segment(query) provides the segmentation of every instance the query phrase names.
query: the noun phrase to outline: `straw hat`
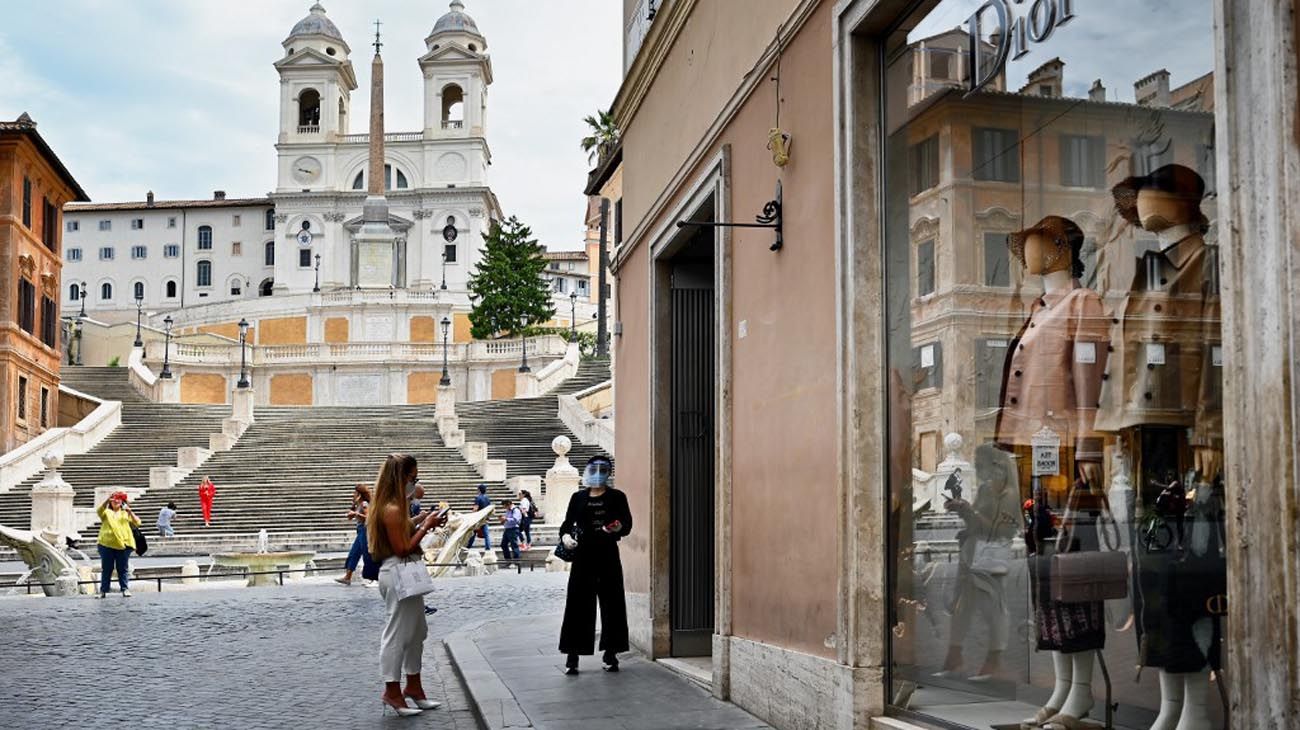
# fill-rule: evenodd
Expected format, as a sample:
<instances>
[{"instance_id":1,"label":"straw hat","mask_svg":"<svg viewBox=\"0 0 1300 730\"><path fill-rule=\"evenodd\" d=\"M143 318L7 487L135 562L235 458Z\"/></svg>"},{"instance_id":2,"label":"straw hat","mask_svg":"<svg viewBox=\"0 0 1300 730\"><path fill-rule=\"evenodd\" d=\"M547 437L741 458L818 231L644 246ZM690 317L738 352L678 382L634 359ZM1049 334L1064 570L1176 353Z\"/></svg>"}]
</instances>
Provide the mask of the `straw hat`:
<instances>
[{"instance_id":1,"label":"straw hat","mask_svg":"<svg viewBox=\"0 0 1300 730\"><path fill-rule=\"evenodd\" d=\"M1071 220L1060 216L1051 215L1044 218L1032 227L1008 235L1008 246L1013 256L1024 266L1024 248L1026 240L1032 235L1043 235L1052 240L1059 250L1067 248L1071 251L1072 261L1076 260L1084 242L1084 235L1080 227Z\"/></svg>"},{"instance_id":2,"label":"straw hat","mask_svg":"<svg viewBox=\"0 0 1300 730\"><path fill-rule=\"evenodd\" d=\"M1116 211L1131 224L1140 227L1141 222L1137 212L1137 198L1140 191L1146 189L1158 190L1175 196L1190 203L1195 203L1199 214L1199 203L1204 198L1206 186L1203 177L1193 170L1180 164L1169 164L1159 168L1148 175L1128 177L1112 188Z\"/></svg>"}]
</instances>

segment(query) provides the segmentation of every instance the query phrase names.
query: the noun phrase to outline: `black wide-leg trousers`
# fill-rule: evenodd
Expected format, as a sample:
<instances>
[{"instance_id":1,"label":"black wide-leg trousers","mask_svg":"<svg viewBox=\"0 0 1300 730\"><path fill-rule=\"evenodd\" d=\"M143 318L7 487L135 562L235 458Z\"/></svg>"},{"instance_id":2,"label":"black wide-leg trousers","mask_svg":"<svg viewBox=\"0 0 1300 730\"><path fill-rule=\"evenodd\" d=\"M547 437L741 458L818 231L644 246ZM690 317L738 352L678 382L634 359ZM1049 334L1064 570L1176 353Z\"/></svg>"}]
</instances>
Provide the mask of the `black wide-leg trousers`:
<instances>
[{"instance_id":1,"label":"black wide-leg trousers","mask_svg":"<svg viewBox=\"0 0 1300 730\"><path fill-rule=\"evenodd\" d=\"M625 652L629 650L627 616L621 564L616 544L593 549L591 554L579 553L573 563L568 583L565 609L559 644L559 651L566 654L590 655L594 653L596 610L599 604L601 623L601 638L599 647L602 652Z\"/></svg>"}]
</instances>

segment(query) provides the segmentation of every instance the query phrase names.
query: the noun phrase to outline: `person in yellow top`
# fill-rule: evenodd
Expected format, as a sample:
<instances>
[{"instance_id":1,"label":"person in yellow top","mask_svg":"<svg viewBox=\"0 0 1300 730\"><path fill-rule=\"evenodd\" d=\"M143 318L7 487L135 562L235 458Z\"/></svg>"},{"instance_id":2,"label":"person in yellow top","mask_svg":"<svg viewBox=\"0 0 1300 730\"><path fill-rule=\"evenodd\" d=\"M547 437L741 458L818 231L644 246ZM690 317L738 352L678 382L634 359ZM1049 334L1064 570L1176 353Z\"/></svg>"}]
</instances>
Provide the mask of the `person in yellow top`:
<instances>
[{"instance_id":1,"label":"person in yellow top","mask_svg":"<svg viewBox=\"0 0 1300 730\"><path fill-rule=\"evenodd\" d=\"M101 523L98 539L98 551L101 558L101 576L99 598L105 598L108 593L113 569L117 571L119 585L123 597L130 597L129 584L129 553L136 548L132 525L140 526L141 521L127 504L127 495L121 491L112 493L96 510Z\"/></svg>"}]
</instances>

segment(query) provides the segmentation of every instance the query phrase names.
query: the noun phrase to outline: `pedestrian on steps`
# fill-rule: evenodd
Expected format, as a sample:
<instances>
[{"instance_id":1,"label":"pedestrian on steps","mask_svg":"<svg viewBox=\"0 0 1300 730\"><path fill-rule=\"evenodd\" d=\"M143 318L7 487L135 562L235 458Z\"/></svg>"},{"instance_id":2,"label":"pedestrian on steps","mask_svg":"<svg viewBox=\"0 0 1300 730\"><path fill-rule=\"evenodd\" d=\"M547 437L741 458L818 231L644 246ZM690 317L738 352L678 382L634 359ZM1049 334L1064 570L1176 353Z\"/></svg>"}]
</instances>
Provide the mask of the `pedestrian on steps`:
<instances>
[{"instance_id":1,"label":"pedestrian on steps","mask_svg":"<svg viewBox=\"0 0 1300 730\"><path fill-rule=\"evenodd\" d=\"M172 521L176 514L176 507L174 502L169 502L159 512L157 523L158 532L160 537L170 537L174 536L174 530L172 526Z\"/></svg>"},{"instance_id":2,"label":"pedestrian on steps","mask_svg":"<svg viewBox=\"0 0 1300 730\"><path fill-rule=\"evenodd\" d=\"M101 523L98 538L98 550L101 560L100 592L97 598L103 599L108 594L113 570L117 572L119 586L123 597L130 597L129 584L129 554L136 546L132 526L139 526L141 521L127 504L128 499L126 493L120 491L113 493L97 507L97 514Z\"/></svg>"},{"instance_id":3,"label":"pedestrian on steps","mask_svg":"<svg viewBox=\"0 0 1300 730\"><path fill-rule=\"evenodd\" d=\"M214 484L207 475L201 481L198 489L198 493L205 527L210 527L211 523L211 516L216 489Z\"/></svg>"},{"instance_id":4,"label":"pedestrian on steps","mask_svg":"<svg viewBox=\"0 0 1300 730\"><path fill-rule=\"evenodd\" d=\"M531 526L537 515L536 505L529 490L521 490L518 506L522 515L520 526L520 534L523 551L531 550Z\"/></svg>"},{"instance_id":5,"label":"pedestrian on steps","mask_svg":"<svg viewBox=\"0 0 1300 730\"><path fill-rule=\"evenodd\" d=\"M512 500L507 499L501 501L502 513L500 517L503 528L501 547L504 561L517 561L521 558L519 546L519 531L522 518L522 514L519 508L513 504Z\"/></svg>"},{"instance_id":6,"label":"pedestrian on steps","mask_svg":"<svg viewBox=\"0 0 1300 730\"><path fill-rule=\"evenodd\" d=\"M492 504L490 497L487 496L487 487L485 483L478 484L478 494L475 498L475 505L476 511L490 507ZM480 528L485 550L491 550L491 545L489 528L486 522ZM467 547L471 549L474 545L474 540L479 536L480 532L476 531L471 537Z\"/></svg>"},{"instance_id":7,"label":"pedestrian on steps","mask_svg":"<svg viewBox=\"0 0 1300 730\"><path fill-rule=\"evenodd\" d=\"M345 575L334 580L343 585L350 585L354 573L368 547L366 524L366 516L372 499L369 489L363 485L356 484L347 518L356 522L356 532L353 543L345 562Z\"/></svg>"},{"instance_id":8,"label":"pedestrian on steps","mask_svg":"<svg viewBox=\"0 0 1300 730\"><path fill-rule=\"evenodd\" d=\"M406 454L395 453L388 456L377 478L366 526L369 551L374 560L381 563L379 575L379 592L385 603L387 619L380 639L380 662L385 687L382 697L383 704L403 716L419 714L422 710L438 708L439 703L428 699L421 684L422 655L428 631L422 594L400 599L397 586L397 572L402 563L411 559L422 560L421 541L428 532L447 521L445 515L431 510L416 527L410 517L409 502L418 480L418 465L416 459ZM412 700L418 708L407 707L406 699Z\"/></svg>"},{"instance_id":9,"label":"pedestrian on steps","mask_svg":"<svg viewBox=\"0 0 1300 730\"><path fill-rule=\"evenodd\" d=\"M594 655L596 610L599 603L602 626L600 644L603 667L607 672L618 672L617 654L629 650L626 607L621 564L617 542L631 532L632 518L625 494L609 486L613 463L605 456L598 455L591 458L584 469L583 488L572 496L559 531L564 546L576 552L571 567L558 651L567 655L565 674L577 675L579 655Z\"/></svg>"}]
</instances>

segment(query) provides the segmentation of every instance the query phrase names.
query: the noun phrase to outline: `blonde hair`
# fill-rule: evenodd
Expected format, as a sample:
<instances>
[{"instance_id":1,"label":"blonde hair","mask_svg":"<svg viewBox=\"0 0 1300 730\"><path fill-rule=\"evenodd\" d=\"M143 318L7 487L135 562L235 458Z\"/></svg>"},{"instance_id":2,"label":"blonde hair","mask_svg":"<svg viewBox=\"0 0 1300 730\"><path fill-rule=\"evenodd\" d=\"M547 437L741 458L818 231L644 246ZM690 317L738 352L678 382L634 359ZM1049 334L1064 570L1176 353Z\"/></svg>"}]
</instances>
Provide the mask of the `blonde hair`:
<instances>
[{"instance_id":1,"label":"blonde hair","mask_svg":"<svg viewBox=\"0 0 1300 730\"><path fill-rule=\"evenodd\" d=\"M406 496L406 486L417 471L417 460L408 454L392 453L386 459L380 470L376 480L366 524L369 551L374 560L381 561L398 553L389 542L387 531L383 523L383 516L390 505L398 507L403 517L403 535L408 541L414 530L409 519L409 503Z\"/></svg>"}]
</instances>

